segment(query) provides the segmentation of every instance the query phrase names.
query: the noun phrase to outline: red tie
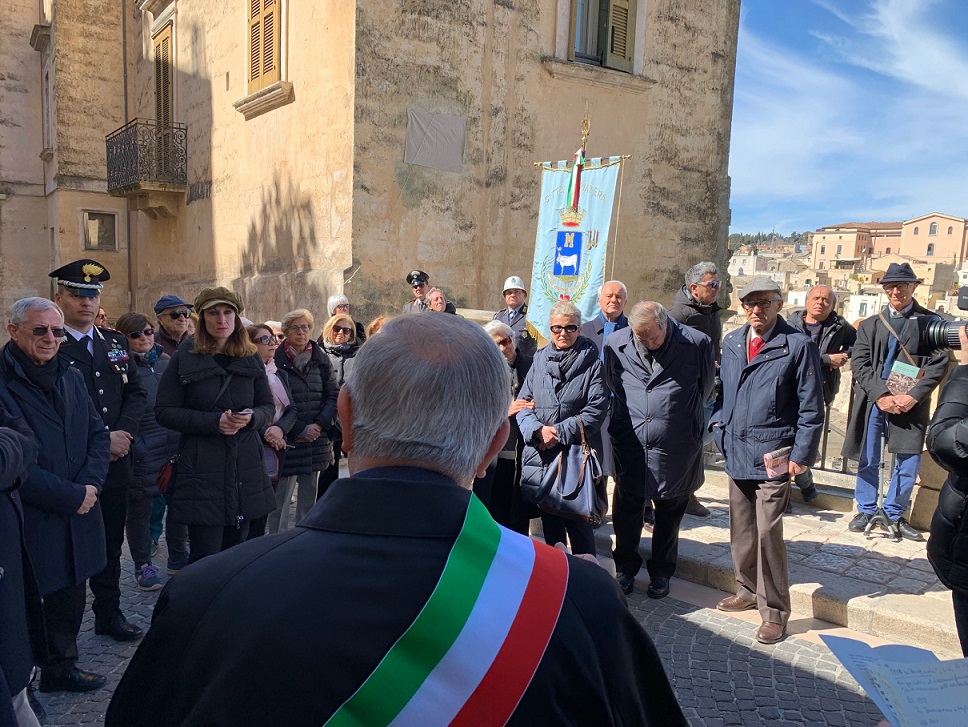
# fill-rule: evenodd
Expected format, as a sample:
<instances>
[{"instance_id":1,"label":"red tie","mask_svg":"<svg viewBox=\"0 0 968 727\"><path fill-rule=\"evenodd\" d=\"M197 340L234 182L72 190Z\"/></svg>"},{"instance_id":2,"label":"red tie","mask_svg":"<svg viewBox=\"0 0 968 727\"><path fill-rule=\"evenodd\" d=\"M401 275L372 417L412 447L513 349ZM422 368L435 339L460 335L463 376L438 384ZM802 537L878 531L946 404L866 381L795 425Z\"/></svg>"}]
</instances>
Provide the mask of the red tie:
<instances>
[{"instance_id":1,"label":"red tie","mask_svg":"<svg viewBox=\"0 0 968 727\"><path fill-rule=\"evenodd\" d=\"M759 337L751 339L749 347L749 361L752 361L764 346L765 342L763 338Z\"/></svg>"}]
</instances>

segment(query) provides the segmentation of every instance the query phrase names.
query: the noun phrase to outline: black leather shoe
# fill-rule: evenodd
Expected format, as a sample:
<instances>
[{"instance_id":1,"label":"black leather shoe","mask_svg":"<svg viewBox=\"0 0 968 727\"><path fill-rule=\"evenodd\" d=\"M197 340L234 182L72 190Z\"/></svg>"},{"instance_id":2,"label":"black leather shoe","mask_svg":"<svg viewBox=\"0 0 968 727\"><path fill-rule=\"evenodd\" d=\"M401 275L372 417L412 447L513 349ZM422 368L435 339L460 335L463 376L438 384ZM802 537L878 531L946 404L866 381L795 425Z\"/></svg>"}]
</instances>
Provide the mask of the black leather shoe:
<instances>
[{"instance_id":1,"label":"black leather shoe","mask_svg":"<svg viewBox=\"0 0 968 727\"><path fill-rule=\"evenodd\" d=\"M139 639L143 634L143 630L125 619L121 613L117 613L111 622L96 621L94 630L96 635L107 635L121 642L131 641Z\"/></svg>"},{"instance_id":2,"label":"black leather shoe","mask_svg":"<svg viewBox=\"0 0 968 727\"><path fill-rule=\"evenodd\" d=\"M42 670L39 690L46 693L58 691L81 692L93 691L102 688L106 683L106 677L74 667L68 671L50 676L47 670Z\"/></svg>"},{"instance_id":3,"label":"black leather shoe","mask_svg":"<svg viewBox=\"0 0 968 727\"><path fill-rule=\"evenodd\" d=\"M850 532L864 532L872 516L866 513L860 512L850 521L848 528Z\"/></svg>"},{"instance_id":4,"label":"black leather shoe","mask_svg":"<svg viewBox=\"0 0 968 727\"><path fill-rule=\"evenodd\" d=\"M897 520L892 522L892 529L897 531L905 539L915 541L922 541L923 537L922 533L914 528L902 517Z\"/></svg>"},{"instance_id":5,"label":"black leather shoe","mask_svg":"<svg viewBox=\"0 0 968 727\"><path fill-rule=\"evenodd\" d=\"M647 591L647 595L651 598L658 599L666 597L670 591L670 582L668 578L659 576L652 579Z\"/></svg>"},{"instance_id":6,"label":"black leather shoe","mask_svg":"<svg viewBox=\"0 0 968 727\"><path fill-rule=\"evenodd\" d=\"M634 576L620 571L616 573L616 579L623 593L627 595L631 594L634 588Z\"/></svg>"}]
</instances>

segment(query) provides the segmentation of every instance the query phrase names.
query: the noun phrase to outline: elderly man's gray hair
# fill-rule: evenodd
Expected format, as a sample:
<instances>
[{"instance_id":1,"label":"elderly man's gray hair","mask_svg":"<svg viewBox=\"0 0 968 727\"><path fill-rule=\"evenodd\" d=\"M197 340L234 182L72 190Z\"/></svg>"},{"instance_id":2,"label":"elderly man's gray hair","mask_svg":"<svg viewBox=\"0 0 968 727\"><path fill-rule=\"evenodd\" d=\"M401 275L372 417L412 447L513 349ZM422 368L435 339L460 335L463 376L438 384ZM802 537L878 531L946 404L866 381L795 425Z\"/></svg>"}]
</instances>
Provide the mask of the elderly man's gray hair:
<instances>
[{"instance_id":1,"label":"elderly man's gray hair","mask_svg":"<svg viewBox=\"0 0 968 727\"><path fill-rule=\"evenodd\" d=\"M718 275L718 268L713 262L705 261L696 264L687 270L684 277L687 289L691 285L700 283L705 275Z\"/></svg>"},{"instance_id":2,"label":"elderly man's gray hair","mask_svg":"<svg viewBox=\"0 0 968 727\"><path fill-rule=\"evenodd\" d=\"M628 297L628 293L626 285L622 282L618 280L611 280L603 283L600 287L598 292L599 296L601 296L606 286L615 285L619 287L623 296L627 301Z\"/></svg>"},{"instance_id":3,"label":"elderly man's gray hair","mask_svg":"<svg viewBox=\"0 0 968 727\"><path fill-rule=\"evenodd\" d=\"M506 419L510 400L510 373L504 356L481 327L458 316L399 316L386 322L379 335L367 340L356 357L353 373L344 385L352 399L353 452L360 456L407 460L444 473L460 484L469 487L494 435Z\"/></svg>"},{"instance_id":4,"label":"elderly man's gray hair","mask_svg":"<svg viewBox=\"0 0 968 727\"><path fill-rule=\"evenodd\" d=\"M562 316L567 317L572 320L580 326L582 323L582 318L580 310L574 304L569 301L559 301L552 306L549 312L549 320L557 316Z\"/></svg>"},{"instance_id":5,"label":"elderly man's gray hair","mask_svg":"<svg viewBox=\"0 0 968 727\"><path fill-rule=\"evenodd\" d=\"M493 320L483 326L483 330L490 336L513 337L514 333L510 326L498 320Z\"/></svg>"},{"instance_id":6,"label":"elderly man's gray hair","mask_svg":"<svg viewBox=\"0 0 968 727\"><path fill-rule=\"evenodd\" d=\"M8 322L19 327L25 323L27 315L30 311L44 312L50 310L56 310L63 322L64 316L62 310L56 303L48 299L39 297L28 297L16 301L11 307L8 318Z\"/></svg>"},{"instance_id":7,"label":"elderly man's gray hair","mask_svg":"<svg viewBox=\"0 0 968 727\"><path fill-rule=\"evenodd\" d=\"M667 311L660 303L652 301L644 301L635 304L632 308L628 316L629 324L631 328L635 329L655 322L660 327L664 327L668 320L668 315Z\"/></svg>"}]
</instances>

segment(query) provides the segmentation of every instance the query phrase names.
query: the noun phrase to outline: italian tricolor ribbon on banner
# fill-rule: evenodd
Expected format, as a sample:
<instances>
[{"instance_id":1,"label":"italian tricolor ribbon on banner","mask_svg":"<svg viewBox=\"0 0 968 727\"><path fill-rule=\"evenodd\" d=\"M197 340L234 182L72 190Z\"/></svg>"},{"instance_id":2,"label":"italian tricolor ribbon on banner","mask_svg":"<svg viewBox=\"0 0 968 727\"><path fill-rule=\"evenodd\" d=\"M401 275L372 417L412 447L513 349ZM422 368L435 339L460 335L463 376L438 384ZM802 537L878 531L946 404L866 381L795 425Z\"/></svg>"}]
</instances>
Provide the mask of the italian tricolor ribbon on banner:
<instances>
[{"instance_id":1,"label":"italian tricolor ribbon on banner","mask_svg":"<svg viewBox=\"0 0 968 727\"><path fill-rule=\"evenodd\" d=\"M496 525L479 499L472 495L463 524L436 587L419 614L360 687L326 723L326 727L361 727L446 725L483 727L505 725L528 687L549 642L563 604L568 577L568 565L565 553Z\"/></svg>"}]
</instances>

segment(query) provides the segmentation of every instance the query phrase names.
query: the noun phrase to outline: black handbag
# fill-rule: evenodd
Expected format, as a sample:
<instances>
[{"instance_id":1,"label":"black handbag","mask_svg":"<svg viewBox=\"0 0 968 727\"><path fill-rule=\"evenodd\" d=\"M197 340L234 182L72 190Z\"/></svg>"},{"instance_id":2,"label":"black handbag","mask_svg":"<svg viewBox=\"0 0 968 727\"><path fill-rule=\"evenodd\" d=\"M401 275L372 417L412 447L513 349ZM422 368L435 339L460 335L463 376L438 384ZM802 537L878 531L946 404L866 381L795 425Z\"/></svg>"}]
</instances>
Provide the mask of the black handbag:
<instances>
[{"instance_id":1,"label":"black handbag","mask_svg":"<svg viewBox=\"0 0 968 727\"><path fill-rule=\"evenodd\" d=\"M578 419L581 436L581 443L563 446L556 459L548 466L539 488L535 495L535 503L541 510L564 518L587 522L596 522L604 518L608 508L606 485L601 465L586 436L582 420L579 415Z\"/></svg>"}]
</instances>

